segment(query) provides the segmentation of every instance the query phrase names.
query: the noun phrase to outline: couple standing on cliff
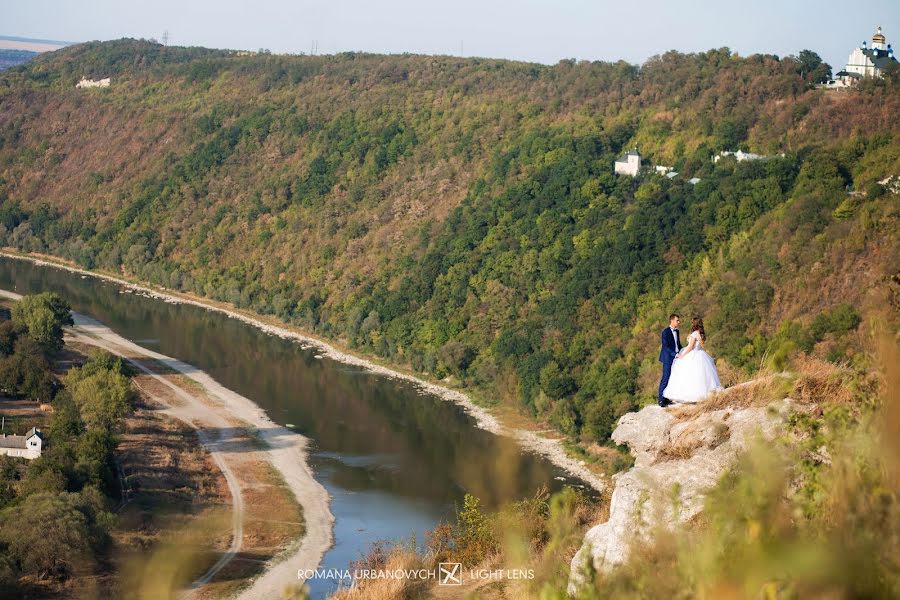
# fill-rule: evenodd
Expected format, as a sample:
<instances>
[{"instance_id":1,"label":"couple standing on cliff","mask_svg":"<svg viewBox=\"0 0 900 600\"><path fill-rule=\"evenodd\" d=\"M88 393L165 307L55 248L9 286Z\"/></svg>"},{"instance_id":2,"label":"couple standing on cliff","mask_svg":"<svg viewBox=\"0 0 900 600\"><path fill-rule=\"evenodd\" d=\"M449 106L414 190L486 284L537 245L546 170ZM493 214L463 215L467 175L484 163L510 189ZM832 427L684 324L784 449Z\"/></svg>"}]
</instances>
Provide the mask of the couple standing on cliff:
<instances>
[{"instance_id":1,"label":"couple standing on cliff","mask_svg":"<svg viewBox=\"0 0 900 600\"><path fill-rule=\"evenodd\" d=\"M706 338L702 318L698 317L693 318L687 347L682 347L679 330L681 320L679 315L672 313L669 320L669 326L661 332L661 347L659 359L663 366L663 371L658 393L658 402L661 408L673 403L696 403L714 391L722 388L714 362L711 356L705 352L703 345Z\"/></svg>"}]
</instances>

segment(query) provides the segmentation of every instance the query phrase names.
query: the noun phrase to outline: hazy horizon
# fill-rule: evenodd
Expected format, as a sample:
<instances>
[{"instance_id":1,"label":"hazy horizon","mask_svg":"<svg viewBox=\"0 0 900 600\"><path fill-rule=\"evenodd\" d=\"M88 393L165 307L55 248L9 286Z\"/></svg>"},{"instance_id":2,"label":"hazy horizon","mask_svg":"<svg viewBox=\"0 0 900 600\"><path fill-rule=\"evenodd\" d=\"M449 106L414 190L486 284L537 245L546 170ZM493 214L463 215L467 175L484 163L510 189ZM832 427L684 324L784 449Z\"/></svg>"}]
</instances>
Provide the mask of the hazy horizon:
<instances>
[{"instance_id":1,"label":"hazy horizon","mask_svg":"<svg viewBox=\"0 0 900 600\"><path fill-rule=\"evenodd\" d=\"M496 3L464 0L451 6L394 0L376 5L353 1L319 4L281 0L262 0L251 6L235 0L180 2L166 0L121 5L111 0L70 3L63 0L34 0L5 7L3 35L48 40L91 41L128 37L162 40L168 30L170 45L257 50L264 48L276 53L309 53L316 47L318 55L354 51L388 54L439 54L501 58L553 64L562 59L644 62L649 57L673 50L692 52L724 47L742 55L762 53L784 56L810 48L837 70L843 66L851 49L870 38L877 26L882 26L889 42L900 38L900 4L893 0L872 0L864 11L844 14L839 2L802 0L791 3L762 0L751 6L726 6L707 0L677 4L663 0L649 0L642 4L639 18L614 8L614 3L571 0L555 3L524 0L513 8Z\"/></svg>"}]
</instances>

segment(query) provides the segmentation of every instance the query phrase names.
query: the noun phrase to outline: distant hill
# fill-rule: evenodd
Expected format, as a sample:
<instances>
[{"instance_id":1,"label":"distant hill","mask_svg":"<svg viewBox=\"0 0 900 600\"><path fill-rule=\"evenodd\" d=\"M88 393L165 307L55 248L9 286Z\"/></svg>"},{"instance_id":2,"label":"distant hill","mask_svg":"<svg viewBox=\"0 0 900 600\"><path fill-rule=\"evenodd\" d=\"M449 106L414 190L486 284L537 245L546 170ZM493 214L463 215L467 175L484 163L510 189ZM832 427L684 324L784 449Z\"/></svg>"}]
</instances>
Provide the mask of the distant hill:
<instances>
[{"instance_id":1,"label":"distant hill","mask_svg":"<svg viewBox=\"0 0 900 600\"><path fill-rule=\"evenodd\" d=\"M73 44L71 42L9 36L0 36L0 71L26 62L43 52L54 51Z\"/></svg>"},{"instance_id":2,"label":"distant hill","mask_svg":"<svg viewBox=\"0 0 900 600\"><path fill-rule=\"evenodd\" d=\"M23 63L38 55L38 53L24 50L12 50L0 48L0 71Z\"/></svg>"},{"instance_id":3,"label":"distant hill","mask_svg":"<svg viewBox=\"0 0 900 600\"><path fill-rule=\"evenodd\" d=\"M73 44L73 42L20 37L12 36L0 36L0 50L23 50L33 52L43 52L56 50Z\"/></svg>"},{"instance_id":4,"label":"distant hill","mask_svg":"<svg viewBox=\"0 0 900 600\"><path fill-rule=\"evenodd\" d=\"M705 316L710 349L726 382L742 380L764 363L779 369L801 351L838 361L856 349L859 317L890 289L900 260L896 197L876 182L900 172L900 87L894 79L865 83L856 92L830 93L815 90L796 59L769 55L736 56L725 48L694 54L670 52L641 64L563 61L553 66L489 59L403 55L278 56L122 41L80 44L40 56L0 75L0 242L28 251L44 252L271 314L321 335L437 378L451 377L488 402L502 402L545 420L587 445L606 442L617 417L656 395L659 333L672 310ZM673 166L678 176L615 177L612 162L635 146L648 164ZM711 160L718 151L741 149L773 157L758 161ZM76 90L81 76L113 79L109 89Z\"/></svg>"}]
</instances>

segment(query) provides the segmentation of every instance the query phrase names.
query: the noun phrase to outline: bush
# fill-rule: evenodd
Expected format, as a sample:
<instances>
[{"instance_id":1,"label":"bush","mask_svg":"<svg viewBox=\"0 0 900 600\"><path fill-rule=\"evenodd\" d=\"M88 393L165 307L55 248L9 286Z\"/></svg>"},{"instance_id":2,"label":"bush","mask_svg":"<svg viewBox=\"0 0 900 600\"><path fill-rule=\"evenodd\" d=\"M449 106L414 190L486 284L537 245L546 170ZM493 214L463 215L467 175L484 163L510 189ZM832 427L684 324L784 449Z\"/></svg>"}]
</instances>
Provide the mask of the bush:
<instances>
[{"instance_id":1,"label":"bush","mask_svg":"<svg viewBox=\"0 0 900 600\"><path fill-rule=\"evenodd\" d=\"M462 509L457 511L457 530L453 555L456 560L466 566L476 565L497 551L499 546L492 524L488 516L480 511L480 499L467 493L464 500Z\"/></svg>"}]
</instances>

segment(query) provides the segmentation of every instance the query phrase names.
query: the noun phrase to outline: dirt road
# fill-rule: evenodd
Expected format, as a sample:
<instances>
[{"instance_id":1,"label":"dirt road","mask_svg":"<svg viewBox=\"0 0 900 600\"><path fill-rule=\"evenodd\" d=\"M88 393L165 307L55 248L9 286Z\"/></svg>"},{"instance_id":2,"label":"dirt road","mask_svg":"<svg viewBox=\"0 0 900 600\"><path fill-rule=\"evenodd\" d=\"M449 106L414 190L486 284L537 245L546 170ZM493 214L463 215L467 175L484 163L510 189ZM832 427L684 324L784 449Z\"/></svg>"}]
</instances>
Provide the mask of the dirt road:
<instances>
[{"instance_id":1,"label":"dirt road","mask_svg":"<svg viewBox=\"0 0 900 600\"><path fill-rule=\"evenodd\" d=\"M299 583L296 576L298 570L315 569L332 542L333 516L329 509L329 498L325 488L315 480L307 462L308 439L271 421L261 408L248 399L224 387L207 374L188 364L141 347L120 336L101 323L83 315L73 313L74 327L67 329L67 334L75 341L100 348L126 359L143 373L166 387L169 393L160 394L144 390L167 408L165 412L197 428L200 439L224 474L233 499L232 542L229 548L207 572L195 581L192 587L196 589L214 580L216 575L231 562L241 549L245 522L245 507L240 483L230 463L235 454L234 443L237 429L253 431L259 443L246 442L277 470L301 507L303 512L304 536L293 545L287 555L278 556L238 597L246 600L279 598L286 587ZM178 385L160 372L171 371L188 380L189 385ZM21 296L0 289L0 295L16 300Z\"/></svg>"}]
</instances>

